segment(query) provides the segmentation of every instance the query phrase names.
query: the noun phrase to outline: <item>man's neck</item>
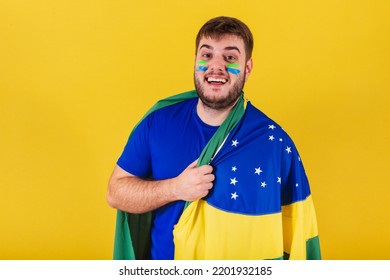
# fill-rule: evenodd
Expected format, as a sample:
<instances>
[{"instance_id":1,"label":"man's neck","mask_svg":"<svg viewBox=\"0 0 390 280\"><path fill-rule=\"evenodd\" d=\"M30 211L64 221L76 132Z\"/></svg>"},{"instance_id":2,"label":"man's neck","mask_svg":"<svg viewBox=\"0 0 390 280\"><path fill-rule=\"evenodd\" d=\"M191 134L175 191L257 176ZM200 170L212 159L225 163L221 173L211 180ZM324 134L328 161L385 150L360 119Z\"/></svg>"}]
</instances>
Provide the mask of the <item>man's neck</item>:
<instances>
[{"instance_id":1,"label":"man's neck","mask_svg":"<svg viewBox=\"0 0 390 280\"><path fill-rule=\"evenodd\" d=\"M220 126L224 121L227 117L234 106L235 105L234 103L231 107L221 110L219 110L213 109L207 106L199 99L198 100L197 108L197 113L200 119L205 123L212 126Z\"/></svg>"}]
</instances>

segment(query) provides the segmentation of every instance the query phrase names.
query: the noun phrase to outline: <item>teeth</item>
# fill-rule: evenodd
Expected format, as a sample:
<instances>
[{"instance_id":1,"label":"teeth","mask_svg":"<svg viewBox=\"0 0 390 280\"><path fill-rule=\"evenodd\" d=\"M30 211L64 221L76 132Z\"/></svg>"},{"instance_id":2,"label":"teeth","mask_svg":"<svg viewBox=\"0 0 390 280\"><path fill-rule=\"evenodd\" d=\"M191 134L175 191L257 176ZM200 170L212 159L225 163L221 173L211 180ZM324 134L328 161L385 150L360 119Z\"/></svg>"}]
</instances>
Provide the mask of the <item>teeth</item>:
<instances>
[{"instance_id":1,"label":"teeth","mask_svg":"<svg viewBox=\"0 0 390 280\"><path fill-rule=\"evenodd\" d=\"M209 82L217 82L226 83L226 79L218 78L209 77L207 80Z\"/></svg>"}]
</instances>

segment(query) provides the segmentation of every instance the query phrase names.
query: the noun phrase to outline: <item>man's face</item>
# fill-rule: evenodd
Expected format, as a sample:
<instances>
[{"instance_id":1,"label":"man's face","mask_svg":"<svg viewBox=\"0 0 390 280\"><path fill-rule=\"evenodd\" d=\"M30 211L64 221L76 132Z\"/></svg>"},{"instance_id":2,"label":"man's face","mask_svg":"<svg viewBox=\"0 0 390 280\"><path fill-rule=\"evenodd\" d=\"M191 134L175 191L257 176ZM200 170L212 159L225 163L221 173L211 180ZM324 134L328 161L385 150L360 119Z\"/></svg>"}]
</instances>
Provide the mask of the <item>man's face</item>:
<instances>
[{"instance_id":1,"label":"man's face","mask_svg":"<svg viewBox=\"0 0 390 280\"><path fill-rule=\"evenodd\" d=\"M243 40L237 36L231 35L227 35L218 40L207 38L201 38L195 59L195 70L194 74L195 86L200 99L204 105L210 108L218 110L223 110L231 107L237 100L252 69L252 59L246 61L246 54Z\"/></svg>"}]
</instances>

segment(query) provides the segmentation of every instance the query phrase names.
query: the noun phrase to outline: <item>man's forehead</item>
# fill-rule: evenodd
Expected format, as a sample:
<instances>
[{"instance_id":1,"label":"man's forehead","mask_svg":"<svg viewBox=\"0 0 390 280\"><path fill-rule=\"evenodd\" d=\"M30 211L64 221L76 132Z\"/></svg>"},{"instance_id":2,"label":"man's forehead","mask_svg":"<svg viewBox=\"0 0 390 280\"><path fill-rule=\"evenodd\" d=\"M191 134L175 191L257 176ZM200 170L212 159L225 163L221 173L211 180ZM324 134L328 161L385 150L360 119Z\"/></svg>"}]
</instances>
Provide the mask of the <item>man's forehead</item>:
<instances>
[{"instance_id":1,"label":"man's forehead","mask_svg":"<svg viewBox=\"0 0 390 280\"><path fill-rule=\"evenodd\" d=\"M200 49L203 47L213 48L217 45L223 44L222 45L222 46L231 47L236 47L239 51L244 50L244 44L243 39L235 35L222 35L224 36L212 37L203 37L200 39L198 49Z\"/></svg>"}]
</instances>

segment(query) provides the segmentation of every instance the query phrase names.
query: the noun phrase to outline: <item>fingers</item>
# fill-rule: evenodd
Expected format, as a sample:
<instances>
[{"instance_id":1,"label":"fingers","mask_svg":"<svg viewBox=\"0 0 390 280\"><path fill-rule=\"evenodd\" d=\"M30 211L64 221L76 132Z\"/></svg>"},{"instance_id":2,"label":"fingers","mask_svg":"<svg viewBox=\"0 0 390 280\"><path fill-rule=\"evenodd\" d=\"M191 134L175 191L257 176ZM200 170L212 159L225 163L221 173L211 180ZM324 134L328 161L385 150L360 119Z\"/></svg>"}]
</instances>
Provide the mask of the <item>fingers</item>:
<instances>
[{"instance_id":1,"label":"fingers","mask_svg":"<svg viewBox=\"0 0 390 280\"><path fill-rule=\"evenodd\" d=\"M206 189L211 189L213 185L212 183L215 179L215 175L213 174L207 174L203 176L203 180L204 184L210 183L212 185L208 188Z\"/></svg>"},{"instance_id":2,"label":"fingers","mask_svg":"<svg viewBox=\"0 0 390 280\"><path fill-rule=\"evenodd\" d=\"M210 165L204 165L197 167L197 164L199 159L197 159L191 163L187 168L188 169L198 168L199 172L203 174L207 174L212 172L213 170L212 166Z\"/></svg>"},{"instance_id":3,"label":"fingers","mask_svg":"<svg viewBox=\"0 0 390 280\"><path fill-rule=\"evenodd\" d=\"M197 159L190 163L191 164L187 166L187 170L188 168L192 168L196 167L197 163L198 165L199 158L197 158ZM199 166L199 167L206 166L211 166L206 164L204 165Z\"/></svg>"},{"instance_id":4,"label":"fingers","mask_svg":"<svg viewBox=\"0 0 390 280\"><path fill-rule=\"evenodd\" d=\"M203 175L212 174L213 170L213 167L209 165L205 165L203 166L197 167L197 170L199 174Z\"/></svg>"},{"instance_id":5,"label":"fingers","mask_svg":"<svg viewBox=\"0 0 390 280\"><path fill-rule=\"evenodd\" d=\"M179 199L187 201L193 201L200 198L205 197L213 187L213 182L215 179L215 175L212 173L214 168L210 165L204 165L197 167L198 159L193 162L178 176L176 181L178 186L175 192L179 198Z\"/></svg>"}]
</instances>

